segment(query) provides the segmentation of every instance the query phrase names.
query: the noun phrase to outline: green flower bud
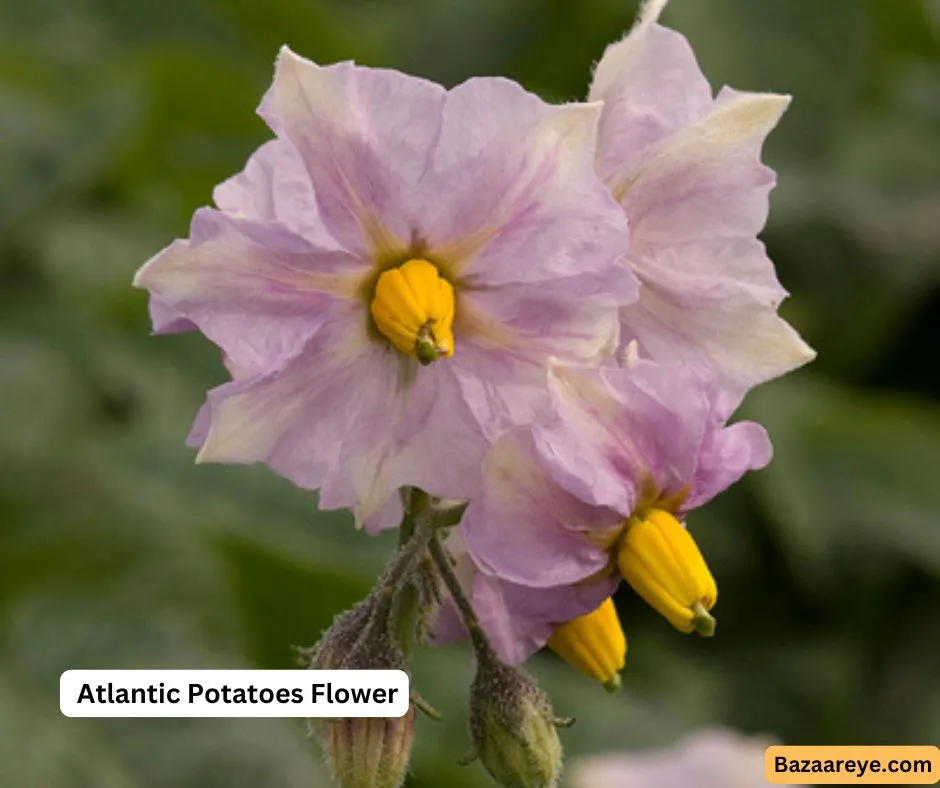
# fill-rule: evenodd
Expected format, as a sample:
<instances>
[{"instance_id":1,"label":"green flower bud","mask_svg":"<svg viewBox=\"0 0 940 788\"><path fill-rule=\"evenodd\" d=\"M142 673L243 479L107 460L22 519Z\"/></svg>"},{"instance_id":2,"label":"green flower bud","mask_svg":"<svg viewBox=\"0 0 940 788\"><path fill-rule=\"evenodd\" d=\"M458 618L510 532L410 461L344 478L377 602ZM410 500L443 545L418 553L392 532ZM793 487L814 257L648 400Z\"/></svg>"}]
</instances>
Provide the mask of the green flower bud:
<instances>
[{"instance_id":1,"label":"green flower bud","mask_svg":"<svg viewBox=\"0 0 940 788\"><path fill-rule=\"evenodd\" d=\"M564 723L555 718L549 699L533 680L518 670L493 659L486 659L481 661L471 689L470 728L477 756L491 776L504 788L555 788L562 770L562 748L556 728Z\"/></svg>"},{"instance_id":2,"label":"green flower bud","mask_svg":"<svg viewBox=\"0 0 940 788\"><path fill-rule=\"evenodd\" d=\"M333 622L315 646L309 649L297 649L300 666L318 670L401 670L408 672L407 660L398 641L396 628L390 614L391 600L375 590L371 595L358 603L352 608L336 616Z\"/></svg>"},{"instance_id":3,"label":"green flower bud","mask_svg":"<svg viewBox=\"0 0 940 788\"><path fill-rule=\"evenodd\" d=\"M403 718L347 718L324 722L319 736L336 784L342 788L400 788L406 779L414 735L414 710L410 709Z\"/></svg>"},{"instance_id":4,"label":"green flower bud","mask_svg":"<svg viewBox=\"0 0 940 788\"><path fill-rule=\"evenodd\" d=\"M407 774L414 735L414 711L411 707L403 718L345 718L330 720L315 719L309 722L309 730L319 741L337 785L341 788L400 788ZM299 651L301 664L311 669L328 670L407 670L407 664L388 615L389 607L378 594L374 594L338 616L313 649Z\"/></svg>"},{"instance_id":5,"label":"green flower bud","mask_svg":"<svg viewBox=\"0 0 940 788\"><path fill-rule=\"evenodd\" d=\"M344 660L353 653L373 614L374 605L370 597L356 604L353 608L336 615L332 624L325 632L318 643L310 648L296 648L298 663L303 667L316 670L340 669Z\"/></svg>"}]
</instances>

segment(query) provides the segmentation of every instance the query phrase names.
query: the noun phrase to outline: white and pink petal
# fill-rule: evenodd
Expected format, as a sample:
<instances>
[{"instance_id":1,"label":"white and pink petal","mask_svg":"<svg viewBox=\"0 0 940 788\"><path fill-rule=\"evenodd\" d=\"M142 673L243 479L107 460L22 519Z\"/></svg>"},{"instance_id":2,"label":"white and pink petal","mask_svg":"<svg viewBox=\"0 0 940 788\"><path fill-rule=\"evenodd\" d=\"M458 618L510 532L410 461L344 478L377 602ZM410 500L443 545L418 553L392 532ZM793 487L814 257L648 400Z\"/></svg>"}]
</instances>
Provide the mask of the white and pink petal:
<instances>
[{"instance_id":1,"label":"white and pink petal","mask_svg":"<svg viewBox=\"0 0 940 788\"><path fill-rule=\"evenodd\" d=\"M376 529L393 525L398 487L416 485L434 495L468 497L477 491L485 443L477 424L463 404L448 367L441 365L419 372L392 348L373 340L364 321L352 320L327 324L320 329L298 356L278 371L227 384L210 393L211 427L199 455L200 461L239 463L263 462L302 488L321 489L321 508L352 508L358 522Z\"/></svg>"},{"instance_id":2,"label":"white and pink petal","mask_svg":"<svg viewBox=\"0 0 940 788\"><path fill-rule=\"evenodd\" d=\"M648 147L700 119L711 109L712 95L710 86L700 69L689 42L680 33L656 24L657 11L650 7L622 41L608 46L597 66L589 93L589 100L603 101L605 106L599 129L598 171L605 180L623 168L633 166Z\"/></svg>"},{"instance_id":3,"label":"white and pink petal","mask_svg":"<svg viewBox=\"0 0 940 788\"><path fill-rule=\"evenodd\" d=\"M649 251L646 256L633 258L633 266L643 284L638 302L621 309L622 329L621 344L636 340L646 356L668 363L682 364L712 377L738 401L753 386L783 374L810 361L816 354L776 311L784 295L761 243L752 237L686 243Z\"/></svg>"},{"instance_id":4,"label":"white and pink petal","mask_svg":"<svg viewBox=\"0 0 940 788\"><path fill-rule=\"evenodd\" d=\"M627 369L609 366L595 369L553 364L549 373L557 419L534 427L537 450L555 481L586 502L619 510L626 519L640 504L648 504L650 496L665 497L678 493L692 476L712 410L705 379L682 367L639 361Z\"/></svg>"},{"instance_id":5,"label":"white and pink petal","mask_svg":"<svg viewBox=\"0 0 940 788\"><path fill-rule=\"evenodd\" d=\"M599 104L550 105L506 79L477 78L461 84L447 94L441 131L422 189L436 198L427 205L422 226L425 241L443 260L462 287L485 289L509 283L527 283L608 271L627 248L627 224L594 172L596 128L601 109Z\"/></svg>"},{"instance_id":6,"label":"white and pink petal","mask_svg":"<svg viewBox=\"0 0 940 788\"><path fill-rule=\"evenodd\" d=\"M391 349L382 348L380 362L386 368L371 371L359 381L359 387L370 391L362 396L364 404L354 424L350 425L341 446L336 447L339 461L323 484L320 501L324 508L352 508L358 522L365 524L370 532L397 525L394 514L398 512L396 490L406 486L416 486L432 496L467 499L479 494L482 462L487 446L482 430L465 401L451 366L439 363L419 370Z\"/></svg>"},{"instance_id":7,"label":"white and pink petal","mask_svg":"<svg viewBox=\"0 0 940 788\"><path fill-rule=\"evenodd\" d=\"M312 185L301 158L288 140L276 138L265 143L252 154L243 170L217 186L213 193L214 201L221 211L230 215L260 222L281 224L292 232L314 241L325 248L336 247L322 223Z\"/></svg>"},{"instance_id":8,"label":"white and pink petal","mask_svg":"<svg viewBox=\"0 0 940 788\"><path fill-rule=\"evenodd\" d=\"M363 68L347 62L322 67L283 48L279 56L274 81L258 111L279 137L289 140L301 157L313 188L322 221L340 244L349 251L364 257L399 254L409 246L428 199L441 199L441 194L421 194L417 187L428 168L439 135L446 92L441 86L391 70Z\"/></svg>"},{"instance_id":9,"label":"white and pink petal","mask_svg":"<svg viewBox=\"0 0 940 788\"><path fill-rule=\"evenodd\" d=\"M773 171L760 162L760 152L763 141L779 120L789 103L789 96L752 93L728 93L704 118L651 146L637 162L627 162L606 180L614 196L627 212L632 234L631 254L650 246L662 246L697 240L754 236L764 227L768 211L768 195L776 181Z\"/></svg>"},{"instance_id":10,"label":"white and pink petal","mask_svg":"<svg viewBox=\"0 0 940 788\"><path fill-rule=\"evenodd\" d=\"M178 240L146 263L135 278L135 286L146 288L178 316L192 322L224 351L235 365L258 372L275 368L295 356L325 320L350 312L350 304L357 304L357 288L369 270L346 253L322 249L279 225L234 218L210 209L202 209L194 216L192 236L200 240Z\"/></svg>"},{"instance_id":11,"label":"white and pink petal","mask_svg":"<svg viewBox=\"0 0 940 788\"><path fill-rule=\"evenodd\" d=\"M175 310L165 301L158 296L151 294L149 301L149 312L154 334L167 334L182 333L197 330L197 326Z\"/></svg>"},{"instance_id":12,"label":"white and pink petal","mask_svg":"<svg viewBox=\"0 0 940 788\"><path fill-rule=\"evenodd\" d=\"M759 470L767 466L772 458L773 451L766 429L754 422L744 421L725 427L710 430L700 451L697 468L689 486L689 493L682 505L684 510L691 510L704 504L735 483L749 470Z\"/></svg>"},{"instance_id":13,"label":"white and pink petal","mask_svg":"<svg viewBox=\"0 0 940 788\"><path fill-rule=\"evenodd\" d=\"M603 539L617 530L624 516L618 512L589 505L556 483L543 465L534 445L531 429L523 427L511 430L496 441L487 454L483 467L483 491L471 501L461 525L470 555L484 572L517 584L541 588L575 583L604 570L610 561Z\"/></svg>"}]
</instances>

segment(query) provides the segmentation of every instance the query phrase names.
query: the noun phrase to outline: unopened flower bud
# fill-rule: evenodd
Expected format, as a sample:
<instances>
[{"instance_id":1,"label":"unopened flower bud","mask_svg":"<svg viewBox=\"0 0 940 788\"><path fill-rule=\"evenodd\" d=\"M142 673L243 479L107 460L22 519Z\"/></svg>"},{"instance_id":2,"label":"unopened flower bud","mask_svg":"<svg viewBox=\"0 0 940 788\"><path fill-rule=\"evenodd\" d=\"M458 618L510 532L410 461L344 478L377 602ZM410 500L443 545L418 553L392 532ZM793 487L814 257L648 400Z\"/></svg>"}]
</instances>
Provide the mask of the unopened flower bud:
<instances>
[{"instance_id":1,"label":"unopened flower bud","mask_svg":"<svg viewBox=\"0 0 940 788\"><path fill-rule=\"evenodd\" d=\"M548 698L535 682L518 670L494 659L481 661L471 689L470 728L477 756L491 776L504 788L552 788L557 785L562 769L562 749L556 728L563 723L555 718Z\"/></svg>"},{"instance_id":2,"label":"unopened flower bud","mask_svg":"<svg viewBox=\"0 0 940 788\"><path fill-rule=\"evenodd\" d=\"M346 718L331 720L310 720L310 730L319 740L337 785L341 788L400 788L407 774L414 734L414 710L410 708L403 718ZM325 670L407 670L407 664L393 629L388 605L384 603L380 593L374 593L351 609L339 615L314 648L300 651L301 664L312 669Z\"/></svg>"},{"instance_id":3,"label":"unopened flower bud","mask_svg":"<svg viewBox=\"0 0 940 788\"><path fill-rule=\"evenodd\" d=\"M393 605L384 588L376 587L370 595L350 609L336 616L332 624L313 648L298 650L300 665L317 670L399 670L408 671L407 661L398 641L391 612Z\"/></svg>"},{"instance_id":4,"label":"unopened flower bud","mask_svg":"<svg viewBox=\"0 0 940 788\"><path fill-rule=\"evenodd\" d=\"M370 597L356 604L353 608L336 615L332 624L312 648L297 648L298 662L304 667L315 670L329 670L341 668L344 661L354 650L373 614L373 605Z\"/></svg>"},{"instance_id":5,"label":"unopened flower bud","mask_svg":"<svg viewBox=\"0 0 940 788\"><path fill-rule=\"evenodd\" d=\"M612 599L608 597L595 611L559 626L548 641L548 646L579 672L603 684L610 693L620 689L620 671L624 668L627 643Z\"/></svg>"},{"instance_id":6,"label":"unopened flower bud","mask_svg":"<svg viewBox=\"0 0 940 788\"><path fill-rule=\"evenodd\" d=\"M400 788L407 774L414 736L414 710L410 709L402 718L348 718L324 721L320 735L324 750L335 781L340 788Z\"/></svg>"},{"instance_id":7,"label":"unopened flower bud","mask_svg":"<svg viewBox=\"0 0 940 788\"><path fill-rule=\"evenodd\" d=\"M674 627L683 632L696 632L703 636L711 636L715 629L715 621L709 612L717 601L717 590L715 582L698 547L690 534L674 516L664 510L653 510L643 518L632 518L619 546L618 565L622 575L641 597L665 617Z\"/></svg>"}]
</instances>

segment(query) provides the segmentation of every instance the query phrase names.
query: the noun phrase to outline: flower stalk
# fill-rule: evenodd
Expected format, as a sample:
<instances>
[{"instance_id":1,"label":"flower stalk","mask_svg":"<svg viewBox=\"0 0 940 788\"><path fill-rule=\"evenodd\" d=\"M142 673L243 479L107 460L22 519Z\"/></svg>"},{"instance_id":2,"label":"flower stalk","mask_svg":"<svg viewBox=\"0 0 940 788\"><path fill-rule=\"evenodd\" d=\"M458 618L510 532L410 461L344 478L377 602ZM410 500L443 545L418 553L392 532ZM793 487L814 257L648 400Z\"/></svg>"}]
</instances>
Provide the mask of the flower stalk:
<instances>
[{"instance_id":1,"label":"flower stalk","mask_svg":"<svg viewBox=\"0 0 940 788\"><path fill-rule=\"evenodd\" d=\"M450 559L438 538L433 538L429 545L430 555L462 618L478 660L493 660L497 659L494 649L488 640L470 601L467 597L451 564Z\"/></svg>"}]
</instances>

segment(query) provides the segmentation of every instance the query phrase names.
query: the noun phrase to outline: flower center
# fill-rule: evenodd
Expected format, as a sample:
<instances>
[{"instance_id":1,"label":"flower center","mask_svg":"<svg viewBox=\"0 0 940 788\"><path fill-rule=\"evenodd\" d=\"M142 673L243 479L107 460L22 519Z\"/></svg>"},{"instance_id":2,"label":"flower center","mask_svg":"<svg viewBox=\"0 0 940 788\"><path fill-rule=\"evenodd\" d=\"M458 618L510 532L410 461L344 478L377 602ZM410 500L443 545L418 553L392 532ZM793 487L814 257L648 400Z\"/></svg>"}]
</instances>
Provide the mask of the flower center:
<instances>
[{"instance_id":1,"label":"flower center","mask_svg":"<svg viewBox=\"0 0 940 788\"><path fill-rule=\"evenodd\" d=\"M431 263L422 259L411 259L400 266L386 271L379 276L370 308L376 327L398 350L426 366L441 357L452 357L454 348L453 325L455 310L455 300L453 286L440 275L438 269Z\"/></svg>"}]
</instances>

